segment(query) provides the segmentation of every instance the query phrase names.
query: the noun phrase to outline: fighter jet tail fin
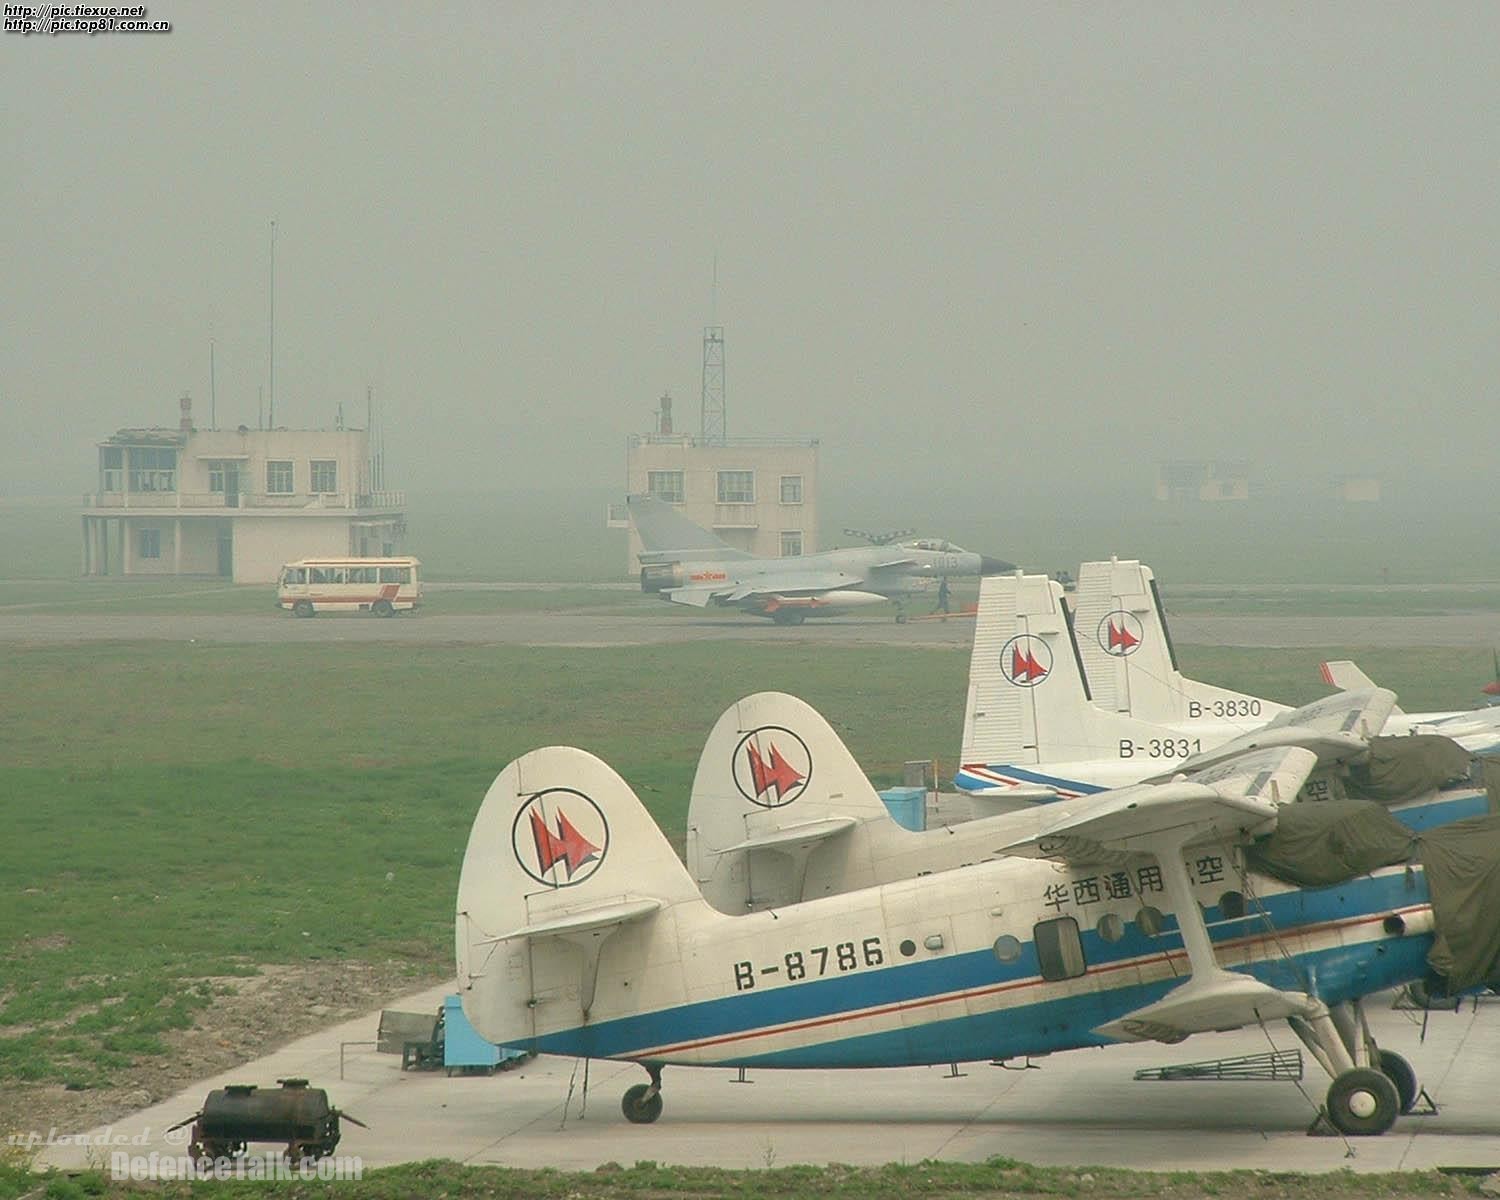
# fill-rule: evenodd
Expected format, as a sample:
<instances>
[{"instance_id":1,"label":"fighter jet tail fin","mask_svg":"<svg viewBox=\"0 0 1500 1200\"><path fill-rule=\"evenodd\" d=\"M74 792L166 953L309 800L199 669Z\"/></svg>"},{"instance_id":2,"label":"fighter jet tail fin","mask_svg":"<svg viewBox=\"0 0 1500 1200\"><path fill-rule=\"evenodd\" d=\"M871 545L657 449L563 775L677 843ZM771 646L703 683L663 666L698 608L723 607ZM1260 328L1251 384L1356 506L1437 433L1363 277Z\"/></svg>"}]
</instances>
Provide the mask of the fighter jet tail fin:
<instances>
[{"instance_id":1,"label":"fighter jet tail fin","mask_svg":"<svg viewBox=\"0 0 1500 1200\"><path fill-rule=\"evenodd\" d=\"M643 547L641 560L645 562L686 555L724 559L746 559L754 557L743 550L731 546L716 535L689 520L668 503L649 495L632 495L627 498L627 507Z\"/></svg>"}]
</instances>

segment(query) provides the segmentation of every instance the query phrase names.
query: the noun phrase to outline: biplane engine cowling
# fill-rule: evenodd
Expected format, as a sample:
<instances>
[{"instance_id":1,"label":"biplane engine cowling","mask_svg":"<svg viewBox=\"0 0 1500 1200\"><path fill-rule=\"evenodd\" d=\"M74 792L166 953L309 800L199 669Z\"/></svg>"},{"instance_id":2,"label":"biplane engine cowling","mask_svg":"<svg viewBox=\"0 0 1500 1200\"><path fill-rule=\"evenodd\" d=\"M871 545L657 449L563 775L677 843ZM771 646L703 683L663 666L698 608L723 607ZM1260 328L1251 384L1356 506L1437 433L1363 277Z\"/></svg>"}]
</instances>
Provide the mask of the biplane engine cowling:
<instances>
[{"instance_id":1,"label":"biplane engine cowling","mask_svg":"<svg viewBox=\"0 0 1500 1200\"><path fill-rule=\"evenodd\" d=\"M682 587L686 583L683 568L680 561L668 564L649 564L642 567L640 573L641 590L646 593L654 593L669 589Z\"/></svg>"}]
</instances>

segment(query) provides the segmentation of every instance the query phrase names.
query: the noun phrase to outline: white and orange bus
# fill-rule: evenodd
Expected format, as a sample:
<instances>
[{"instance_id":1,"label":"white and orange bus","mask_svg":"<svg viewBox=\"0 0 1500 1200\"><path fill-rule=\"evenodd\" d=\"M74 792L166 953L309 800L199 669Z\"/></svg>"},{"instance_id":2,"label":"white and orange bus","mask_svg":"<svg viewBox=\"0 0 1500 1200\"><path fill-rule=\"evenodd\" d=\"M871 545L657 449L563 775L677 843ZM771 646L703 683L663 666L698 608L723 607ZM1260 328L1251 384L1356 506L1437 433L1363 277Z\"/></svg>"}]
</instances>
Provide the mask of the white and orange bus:
<instances>
[{"instance_id":1,"label":"white and orange bus","mask_svg":"<svg viewBox=\"0 0 1500 1200\"><path fill-rule=\"evenodd\" d=\"M278 578L277 605L300 617L311 617L318 611L360 611L387 618L399 611L414 611L423 601L419 559L409 557L357 558L353 557L304 558L284 565Z\"/></svg>"}]
</instances>

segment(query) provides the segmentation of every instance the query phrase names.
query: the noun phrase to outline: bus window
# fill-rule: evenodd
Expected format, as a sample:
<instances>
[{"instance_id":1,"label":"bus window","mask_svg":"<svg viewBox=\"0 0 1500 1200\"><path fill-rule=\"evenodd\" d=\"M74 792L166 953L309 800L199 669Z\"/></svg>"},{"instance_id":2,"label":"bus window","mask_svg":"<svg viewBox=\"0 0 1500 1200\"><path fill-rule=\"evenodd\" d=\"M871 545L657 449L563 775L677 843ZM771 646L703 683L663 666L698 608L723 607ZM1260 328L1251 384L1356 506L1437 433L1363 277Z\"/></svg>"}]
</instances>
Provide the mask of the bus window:
<instances>
[{"instance_id":1,"label":"bus window","mask_svg":"<svg viewBox=\"0 0 1500 1200\"><path fill-rule=\"evenodd\" d=\"M284 572L284 581L289 584L305 584L307 581L307 572L306 568L297 567L299 568L287 568Z\"/></svg>"},{"instance_id":2,"label":"bus window","mask_svg":"<svg viewBox=\"0 0 1500 1200\"><path fill-rule=\"evenodd\" d=\"M376 583L376 567L350 567L348 571L348 583L371 584Z\"/></svg>"},{"instance_id":3,"label":"bus window","mask_svg":"<svg viewBox=\"0 0 1500 1200\"><path fill-rule=\"evenodd\" d=\"M313 567L309 568L310 582L316 584L326 584L334 582L334 568Z\"/></svg>"},{"instance_id":4,"label":"bus window","mask_svg":"<svg viewBox=\"0 0 1500 1200\"><path fill-rule=\"evenodd\" d=\"M379 583L409 583L411 579L411 569L407 567L380 567L379 572Z\"/></svg>"}]
</instances>

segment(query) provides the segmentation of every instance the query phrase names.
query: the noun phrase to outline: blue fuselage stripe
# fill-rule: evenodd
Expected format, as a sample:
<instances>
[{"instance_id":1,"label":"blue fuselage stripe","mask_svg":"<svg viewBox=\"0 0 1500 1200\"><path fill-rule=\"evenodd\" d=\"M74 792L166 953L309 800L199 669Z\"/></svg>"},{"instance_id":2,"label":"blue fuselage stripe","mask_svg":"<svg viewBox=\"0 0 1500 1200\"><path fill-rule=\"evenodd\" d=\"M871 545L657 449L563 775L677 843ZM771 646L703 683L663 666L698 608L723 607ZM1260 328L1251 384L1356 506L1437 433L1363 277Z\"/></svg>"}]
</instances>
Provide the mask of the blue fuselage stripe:
<instances>
[{"instance_id":1,"label":"blue fuselage stripe","mask_svg":"<svg viewBox=\"0 0 1500 1200\"><path fill-rule=\"evenodd\" d=\"M1035 946L1026 942L1017 961L1001 964L988 948L928 961L904 963L791 985L775 986L565 1030L537 1038L533 1047L544 1052L606 1058L647 1058L708 1060L729 1065L767 1063L798 1067L899 1065L993 1058L1104 1043L1091 1029L1160 997L1181 978L1137 983L1132 959L1149 968L1166 954L1181 956L1182 942L1173 917L1166 915L1163 933L1150 937L1129 921L1124 936L1110 944L1088 927L1081 932L1089 973L1068 983L1069 996L1020 1000L1042 986ZM1215 907L1205 913L1215 943L1257 938L1294 938L1311 927L1357 921L1428 903L1423 874L1396 872L1351 880L1333 887L1280 892L1256 902L1251 915L1229 920ZM1273 939L1253 948L1258 960L1240 969L1278 988L1312 991L1331 1004L1421 976L1431 937L1403 937L1332 948L1287 959ZM922 1021L920 1009L942 996L962 1000L961 992L1013 990L1018 1003L942 1021ZM918 1010L909 1025L858 1036L840 1036L844 1016L883 1007ZM822 1026L826 1037L810 1045L760 1053L758 1033L775 1037L778 1027L806 1022Z\"/></svg>"}]
</instances>

